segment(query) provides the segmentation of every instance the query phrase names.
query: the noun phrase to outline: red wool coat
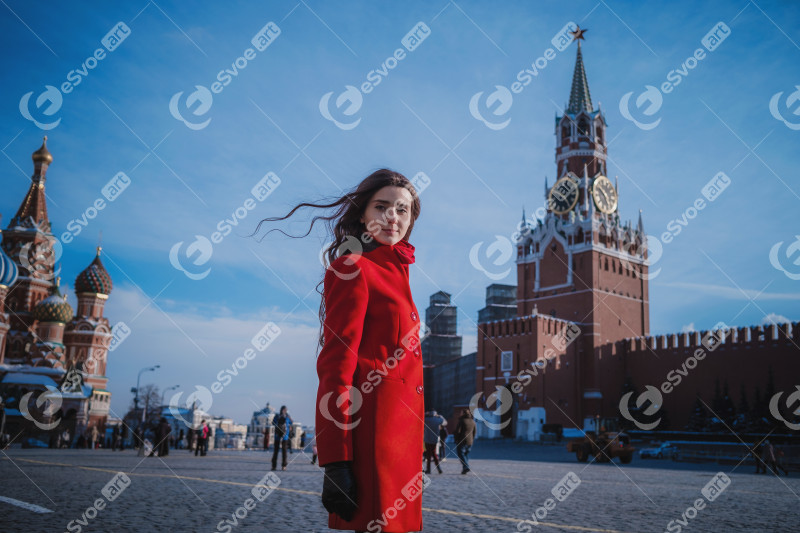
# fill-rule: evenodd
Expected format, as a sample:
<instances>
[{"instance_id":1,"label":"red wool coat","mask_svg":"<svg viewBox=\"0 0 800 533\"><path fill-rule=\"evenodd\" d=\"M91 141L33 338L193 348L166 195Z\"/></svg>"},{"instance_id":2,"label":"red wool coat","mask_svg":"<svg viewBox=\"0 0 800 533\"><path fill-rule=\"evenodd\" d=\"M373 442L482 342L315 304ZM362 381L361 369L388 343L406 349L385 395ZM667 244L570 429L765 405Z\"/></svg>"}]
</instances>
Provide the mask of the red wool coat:
<instances>
[{"instance_id":1,"label":"red wool coat","mask_svg":"<svg viewBox=\"0 0 800 533\"><path fill-rule=\"evenodd\" d=\"M419 335L420 319L409 288L409 265L414 262L414 247L405 240L390 246L382 244L360 255L350 254L338 258L329 266L324 279L325 316L324 329L324 344L317 361L319 384L317 399L316 434L320 465L338 461L353 461L358 494L358 509L352 521L347 522L334 514L329 514L329 527L333 529L396 532L420 531L422 527L421 498L421 456L424 426L423 374Z\"/></svg>"}]
</instances>

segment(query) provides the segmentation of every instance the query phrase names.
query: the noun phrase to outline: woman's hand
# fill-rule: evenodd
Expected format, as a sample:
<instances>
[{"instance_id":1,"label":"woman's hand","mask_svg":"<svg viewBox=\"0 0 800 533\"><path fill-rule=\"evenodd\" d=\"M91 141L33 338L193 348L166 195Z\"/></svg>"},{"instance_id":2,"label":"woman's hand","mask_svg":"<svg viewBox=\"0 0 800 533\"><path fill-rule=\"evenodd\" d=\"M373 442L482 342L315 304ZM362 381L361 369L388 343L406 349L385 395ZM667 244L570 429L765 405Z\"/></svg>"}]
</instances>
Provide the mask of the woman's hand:
<instances>
[{"instance_id":1,"label":"woman's hand","mask_svg":"<svg viewBox=\"0 0 800 533\"><path fill-rule=\"evenodd\" d=\"M352 462L347 461L325 464L325 471L322 494L322 504L328 512L336 514L346 521L351 521L357 508L357 495L355 479L352 470Z\"/></svg>"}]
</instances>

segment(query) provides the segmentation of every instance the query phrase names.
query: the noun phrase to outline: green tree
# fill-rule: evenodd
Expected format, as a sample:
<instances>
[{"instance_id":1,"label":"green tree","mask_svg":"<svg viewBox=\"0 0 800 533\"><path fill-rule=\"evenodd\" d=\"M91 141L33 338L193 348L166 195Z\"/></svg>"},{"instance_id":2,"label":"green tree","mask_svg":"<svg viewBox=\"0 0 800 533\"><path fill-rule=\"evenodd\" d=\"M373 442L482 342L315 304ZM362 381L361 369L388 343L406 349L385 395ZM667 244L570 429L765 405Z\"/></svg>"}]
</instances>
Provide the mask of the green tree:
<instances>
[{"instance_id":1,"label":"green tree","mask_svg":"<svg viewBox=\"0 0 800 533\"><path fill-rule=\"evenodd\" d=\"M687 426L687 430L694 432L701 432L709 430L709 422L710 416L698 393Z\"/></svg>"}]
</instances>

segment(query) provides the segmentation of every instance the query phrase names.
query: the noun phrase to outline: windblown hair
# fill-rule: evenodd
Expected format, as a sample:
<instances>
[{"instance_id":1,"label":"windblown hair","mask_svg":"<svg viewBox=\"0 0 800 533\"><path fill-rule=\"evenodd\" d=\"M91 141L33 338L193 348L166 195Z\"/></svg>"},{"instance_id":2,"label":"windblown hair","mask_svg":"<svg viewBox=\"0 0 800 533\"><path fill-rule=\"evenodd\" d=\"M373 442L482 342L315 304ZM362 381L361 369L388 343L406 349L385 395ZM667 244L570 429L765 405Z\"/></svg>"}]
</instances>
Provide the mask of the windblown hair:
<instances>
[{"instance_id":1,"label":"windblown hair","mask_svg":"<svg viewBox=\"0 0 800 533\"><path fill-rule=\"evenodd\" d=\"M254 233L258 233L263 223L280 221L290 218L300 207L308 207L320 209L334 209L331 214L314 216L307 232L303 235L296 237L287 234L280 229L274 228L266 234L276 230L292 238L308 237L318 219L324 221L329 234L333 240L323 253L326 260L326 267L333 263L341 255L350 253L349 247L344 245L354 238L361 240L367 233L367 227L359 220L365 211L370 200L377 191L387 186L396 186L406 188L412 196L411 219L407 232L403 240L408 240L421 210L421 204L416 190L410 181L400 173L387 169L380 169L371 174L349 192L329 203L317 203L303 202L295 206L284 217L270 217L260 221ZM324 281L324 277L317 286L317 292L322 295L319 312L320 328L318 347L324 346L325 296L319 289Z\"/></svg>"}]
</instances>

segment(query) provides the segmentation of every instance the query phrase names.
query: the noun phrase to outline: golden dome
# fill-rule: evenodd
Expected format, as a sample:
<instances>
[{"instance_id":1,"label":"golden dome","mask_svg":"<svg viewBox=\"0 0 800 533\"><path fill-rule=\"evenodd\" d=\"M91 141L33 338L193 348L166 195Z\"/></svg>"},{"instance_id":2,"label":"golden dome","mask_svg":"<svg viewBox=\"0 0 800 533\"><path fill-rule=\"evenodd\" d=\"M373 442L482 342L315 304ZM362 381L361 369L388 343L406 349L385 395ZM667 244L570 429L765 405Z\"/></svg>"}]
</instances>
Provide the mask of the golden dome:
<instances>
[{"instance_id":1,"label":"golden dome","mask_svg":"<svg viewBox=\"0 0 800 533\"><path fill-rule=\"evenodd\" d=\"M48 150L46 144L47 136L44 136L43 143L41 147L36 151L32 155L32 159L34 163L39 162L44 162L48 164L52 163L53 159L52 155Z\"/></svg>"}]
</instances>

